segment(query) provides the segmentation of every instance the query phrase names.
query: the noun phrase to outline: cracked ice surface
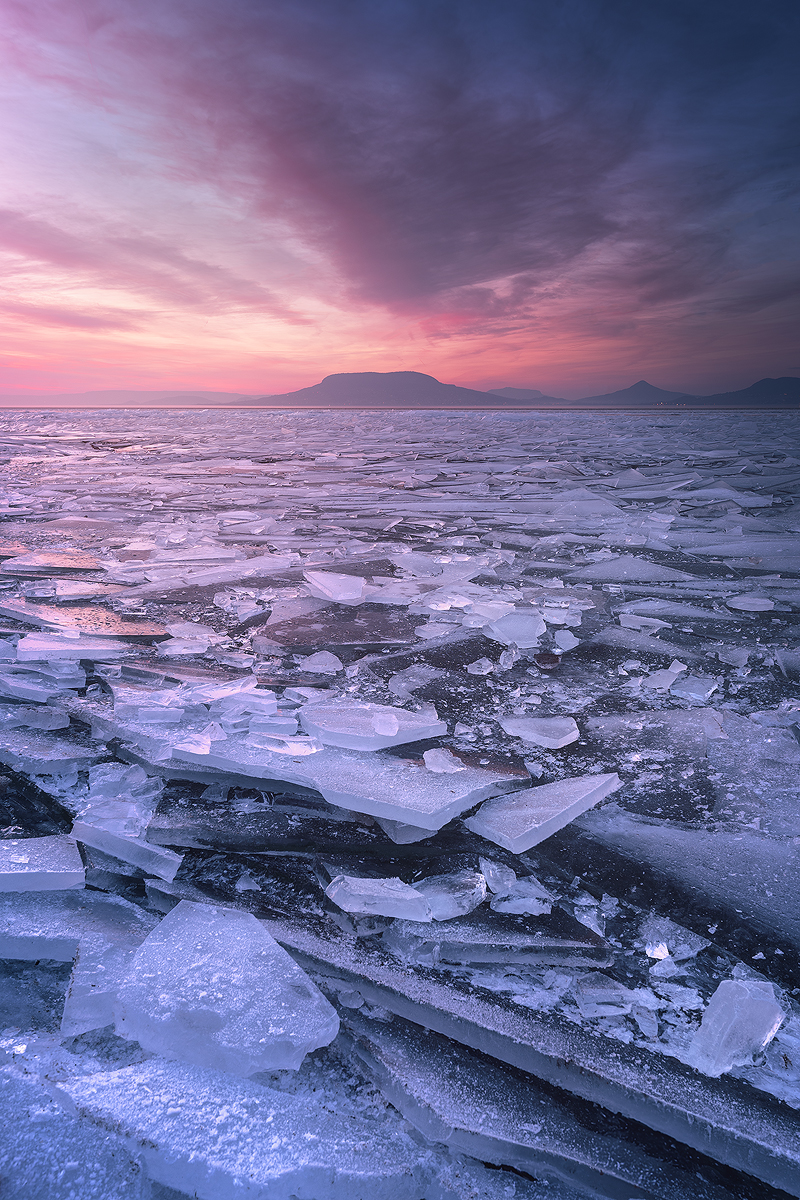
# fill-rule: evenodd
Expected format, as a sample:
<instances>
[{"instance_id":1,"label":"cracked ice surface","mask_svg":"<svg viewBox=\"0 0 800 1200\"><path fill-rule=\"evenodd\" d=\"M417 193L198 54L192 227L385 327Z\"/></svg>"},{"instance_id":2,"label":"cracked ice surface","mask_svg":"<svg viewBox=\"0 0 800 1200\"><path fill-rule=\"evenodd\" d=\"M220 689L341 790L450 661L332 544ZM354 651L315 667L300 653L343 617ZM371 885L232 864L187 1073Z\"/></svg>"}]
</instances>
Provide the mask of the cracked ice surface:
<instances>
[{"instance_id":1,"label":"cracked ice surface","mask_svg":"<svg viewBox=\"0 0 800 1200\"><path fill-rule=\"evenodd\" d=\"M586 1195L708 1198L800 1195L800 1027L796 879L800 834L800 423L794 414L593 414L591 429L573 413L363 415L358 413L3 413L4 490L0 499L0 853L4 1117L1 1173L25 1196L249 1196L571 1199ZM617 1113L614 1137L597 1135L597 1111Z\"/></svg>"}]
</instances>

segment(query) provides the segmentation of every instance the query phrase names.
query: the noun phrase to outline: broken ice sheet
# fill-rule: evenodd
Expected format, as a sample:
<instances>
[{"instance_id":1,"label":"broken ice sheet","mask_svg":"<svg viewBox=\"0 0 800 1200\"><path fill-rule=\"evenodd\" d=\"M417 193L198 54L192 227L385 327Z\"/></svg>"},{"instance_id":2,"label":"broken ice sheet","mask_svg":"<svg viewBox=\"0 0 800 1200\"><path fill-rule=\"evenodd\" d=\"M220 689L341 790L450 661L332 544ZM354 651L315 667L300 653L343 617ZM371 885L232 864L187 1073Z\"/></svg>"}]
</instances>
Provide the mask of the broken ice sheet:
<instances>
[{"instance_id":1,"label":"broken ice sheet","mask_svg":"<svg viewBox=\"0 0 800 1200\"><path fill-rule=\"evenodd\" d=\"M528 743L552 749L559 749L579 739L580 734L576 722L570 717L537 718L519 717L502 717L500 721L501 726L510 736L517 737Z\"/></svg>"},{"instance_id":2,"label":"broken ice sheet","mask_svg":"<svg viewBox=\"0 0 800 1200\"><path fill-rule=\"evenodd\" d=\"M775 998L774 989L769 982L750 979L728 979L721 982L712 996L704 1012L700 1028L695 1034L684 1060L707 1075L718 1077L735 1067L751 1064L754 1055L768 1045L784 1021L786 1014Z\"/></svg>"},{"instance_id":3,"label":"broken ice sheet","mask_svg":"<svg viewBox=\"0 0 800 1200\"><path fill-rule=\"evenodd\" d=\"M79 851L73 839L65 836L20 839L9 839L0 841L0 891L17 892L63 890L84 887L85 870Z\"/></svg>"},{"instance_id":4,"label":"broken ice sheet","mask_svg":"<svg viewBox=\"0 0 800 1200\"><path fill-rule=\"evenodd\" d=\"M394 707L344 700L334 702L305 705L300 711L300 720L306 732L328 745L361 750L376 750L436 736L447 731L446 723L424 713L416 713Z\"/></svg>"},{"instance_id":5,"label":"broken ice sheet","mask_svg":"<svg viewBox=\"0 0 800 1200\"><path fill-rule=\"evenodd\" d=\"M486 898L486 882L482 874L466 870L435 876L430 876L416 882L414 886L427 900L434 920L443 921L467 914L480 905Z\"/></svg>"},{"instance_id":6,"label":"broken ice sheet","mask_svg":"<svg viewBox=\"0 0 800 1200\"><path fill-rule=\"evenodd\" d=\"M128 975L118 990L115 1012L116 1031L158 1054L245 1076L273 1068L297 1069L307 1053L331 1042L338 1031L337 1015L311 980L250 913L182 900L144 941L132 959Z\"/></svg>"},{"instance_id":7,"label":"broken ice sheet","mask_svg":"<svg viewBox=\"0 0 800 1200\"><path fill-rule=\"evenodd\" d=\"M432 908L424 893L404 883L399 878L360 878L337 874L325 890L325 895L346 912L404 918L409 920L427 922L432 920Z\"/></svg>"},{"instance_id":8,"label":"broken ice sheet","mask_svg":"<svg viewBox=\"0 0 800 1200\"><path fill-rule=\"evenodd\" d=\"M522 853L544 840L621 786L618 774L612 773L570 778L486 801L474 816L466 819L464 823L472 831L514 853Z\"/></svg>"}]
</instances>

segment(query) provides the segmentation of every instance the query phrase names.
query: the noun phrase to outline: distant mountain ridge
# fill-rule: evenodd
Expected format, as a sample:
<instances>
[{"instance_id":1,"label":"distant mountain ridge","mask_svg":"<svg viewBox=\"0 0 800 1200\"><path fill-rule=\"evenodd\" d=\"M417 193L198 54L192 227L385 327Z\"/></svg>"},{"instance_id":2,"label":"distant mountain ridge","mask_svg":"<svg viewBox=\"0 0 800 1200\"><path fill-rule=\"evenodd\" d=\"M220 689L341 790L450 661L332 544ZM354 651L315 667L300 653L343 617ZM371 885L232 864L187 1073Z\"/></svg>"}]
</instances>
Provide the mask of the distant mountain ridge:
<instances>
[{"instance_id":1,"label":"distant mountain ridge","mask_svg":"<svg viewBox=\"0 0 800 1200\"><path fill-rule=\"evenodd\" d=\"M658 388L644 380L618 391L570 400L549 396L535 389L504 387L483 391L442 383L428 374L413 371L337 373L326 377L318 384L283 394L259 395L199 390L166 390L156 391L106 390L78 393L0 396L0 407L11 408L163 408L220 407L354 409L489 409L500 410L551 409L625 409L638 410L690 408L800 409L800 377L765 378L742 390L701 396Z\"/></svg>"}]
</instances>

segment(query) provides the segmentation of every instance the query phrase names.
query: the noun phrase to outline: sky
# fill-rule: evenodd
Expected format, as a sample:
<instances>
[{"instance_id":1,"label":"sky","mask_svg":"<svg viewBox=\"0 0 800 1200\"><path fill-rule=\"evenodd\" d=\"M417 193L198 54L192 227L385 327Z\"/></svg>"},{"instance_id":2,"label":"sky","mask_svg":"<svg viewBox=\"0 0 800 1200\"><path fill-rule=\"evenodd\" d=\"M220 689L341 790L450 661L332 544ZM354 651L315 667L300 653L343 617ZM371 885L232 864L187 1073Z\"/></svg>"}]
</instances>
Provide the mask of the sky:
<instances>
[{"instance_id":1,"label":"sky","mask_svg":"<svg viewBox=\"0 0 800 1200\"><path fill-rule=\"evenodd\" d=\"M469 388L530 387L569 398L610 391L644 378L661 387L702 394L744 387L765 376L800 375L798 209L800 74L797 70L800 7L784 0L248 0L0 0L0 394L111 389L206 389L270 395L310 385L333 372L418 370Z\"/></svg>"}]
</instances>

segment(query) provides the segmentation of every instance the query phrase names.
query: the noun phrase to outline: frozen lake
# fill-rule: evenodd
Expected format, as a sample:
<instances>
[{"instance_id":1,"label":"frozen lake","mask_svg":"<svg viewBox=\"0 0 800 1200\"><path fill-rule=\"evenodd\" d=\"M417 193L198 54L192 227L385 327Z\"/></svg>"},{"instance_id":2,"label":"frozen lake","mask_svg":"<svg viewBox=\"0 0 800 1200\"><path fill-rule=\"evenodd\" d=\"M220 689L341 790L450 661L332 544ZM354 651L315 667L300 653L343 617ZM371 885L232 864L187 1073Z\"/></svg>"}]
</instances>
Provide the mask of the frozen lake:
<instances>
[{"instance_id":1,"label":"frozen lake","mask_svg":"<svg viewBox=\"0 0 800 1200\"><path fill-rule=\"evenodd\" d=\"M0 413L0 905L1 1193L18 1198L244 1200L574 1200L583 1196L715 1200L800 1196L800 907L800 413L549 413L11 410Z\"/></svg>"}]
</instances>

